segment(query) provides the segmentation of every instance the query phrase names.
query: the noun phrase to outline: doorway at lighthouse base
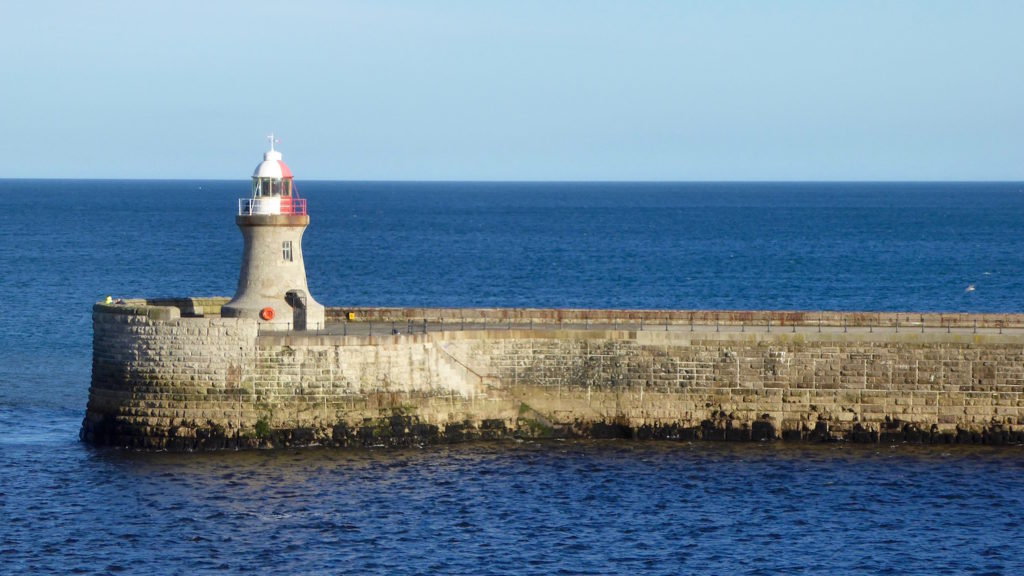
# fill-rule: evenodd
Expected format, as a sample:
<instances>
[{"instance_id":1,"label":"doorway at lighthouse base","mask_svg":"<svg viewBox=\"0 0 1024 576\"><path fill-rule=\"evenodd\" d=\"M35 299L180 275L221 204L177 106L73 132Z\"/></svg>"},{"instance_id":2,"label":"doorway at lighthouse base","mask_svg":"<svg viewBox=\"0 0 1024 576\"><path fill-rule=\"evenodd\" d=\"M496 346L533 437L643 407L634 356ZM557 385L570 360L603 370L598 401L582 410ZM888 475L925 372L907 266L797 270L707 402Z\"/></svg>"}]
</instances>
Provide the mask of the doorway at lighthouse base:
<instances>
[{"instance_id":1,"label":"doorway at lighthouse base","mask_svg":"<svg viewBox=\"0 0 1024 576\"><path fill-rule=\"evenodd\" d=\"M287 292L285 300L292 309L292 329L301 331L307 330L308 324L307 312L308 310L307 304L308 300L306 293L301 290L292 290Z\"/></svg>"}]
</instances>

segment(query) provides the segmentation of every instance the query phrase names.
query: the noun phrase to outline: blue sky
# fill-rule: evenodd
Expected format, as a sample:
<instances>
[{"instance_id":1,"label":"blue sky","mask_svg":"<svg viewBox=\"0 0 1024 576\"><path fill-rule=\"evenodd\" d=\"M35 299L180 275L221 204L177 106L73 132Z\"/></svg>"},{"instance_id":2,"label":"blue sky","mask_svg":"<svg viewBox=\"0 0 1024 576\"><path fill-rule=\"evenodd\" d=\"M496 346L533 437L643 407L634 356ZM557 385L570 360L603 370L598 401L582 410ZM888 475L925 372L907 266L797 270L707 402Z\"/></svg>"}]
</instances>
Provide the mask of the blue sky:
<instances>
[{"instance_id":1,"label":"blue sky","mask_svg":"<svg viewBox=\"0 0 1024 576\"><path fill-rule=\"evenodd\" d=\"M268 131L277 132L285 158L299 179L385 180L1024 180L1024 2L639 1L221 2L41 2L0 3L3 88L0 92L0 177L169 178L246 178L260 158Z\"/></svg>"}]
</instances>

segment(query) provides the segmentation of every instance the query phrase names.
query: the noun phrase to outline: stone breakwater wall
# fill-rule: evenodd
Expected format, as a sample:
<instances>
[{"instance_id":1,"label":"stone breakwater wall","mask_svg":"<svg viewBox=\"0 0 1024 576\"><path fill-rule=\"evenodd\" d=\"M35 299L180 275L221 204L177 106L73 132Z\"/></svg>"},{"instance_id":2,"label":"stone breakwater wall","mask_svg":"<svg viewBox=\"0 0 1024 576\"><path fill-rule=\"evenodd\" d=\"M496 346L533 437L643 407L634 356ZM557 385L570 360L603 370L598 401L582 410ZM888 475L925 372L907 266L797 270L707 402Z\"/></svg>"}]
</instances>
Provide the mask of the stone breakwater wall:
<instances>
[{"instance_id":1,"label":"stone breakwater wall","mask_svg":"<svg viewBox=\"0 0 1024 576\"><path fill-rule=\"evenodd\" d=\"M261 331L254 320L220 318L216 312L225 299L183 299L94 306L94 372L81 438L95 444L135 448L180 450L299 445L394 445L514 437L561 437L754 440L761 439L881 442L1019 442L1024 440L1024 335L1007 333L881 332L771 332L574 329L505 329L366 336ZM348 316L348 310L333 309L332 314Z\"/></svg>"},{"instance_id":2,"label":"stone breakwater wall","mask_svg":"<svg viewBox=\"0 0 1024 576\"><path fill-rule=\"evenodd\" d=\"M216 446L223 435L234 435L240 422L251 426L250 407L239 403L244 399L252 399L251 374L256 358L258 328L255 321L219 317L219 308L227 299L131 301L122 306L96 305L93 312L93 356L92 379L87 410L81 433L82 439L95 444L147 448L203 446L211 442Z\"/></svg>"}]
</instances>

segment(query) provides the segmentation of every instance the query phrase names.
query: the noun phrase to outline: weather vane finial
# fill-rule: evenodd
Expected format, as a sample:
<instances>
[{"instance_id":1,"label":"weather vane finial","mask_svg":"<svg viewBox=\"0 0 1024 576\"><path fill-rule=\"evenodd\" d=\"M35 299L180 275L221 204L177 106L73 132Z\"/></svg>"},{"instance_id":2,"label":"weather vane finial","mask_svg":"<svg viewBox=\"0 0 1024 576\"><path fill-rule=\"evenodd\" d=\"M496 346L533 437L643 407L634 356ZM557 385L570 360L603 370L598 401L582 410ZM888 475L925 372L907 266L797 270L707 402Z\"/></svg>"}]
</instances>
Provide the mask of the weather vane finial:
<instances>
[{"instance_id":1,"label":"weather vane finial","mask_svg":"<svg viewBox=\"0 0 1024 576\"><path fill-rule=\"evenodd\" d=\"M280 139L279 138L275 139L274 133L272 131L267 137L267 138L270 142L271 147L271 151L275 151L274 147L275 143L280 143Z\"/></svg>"}]
</instances>

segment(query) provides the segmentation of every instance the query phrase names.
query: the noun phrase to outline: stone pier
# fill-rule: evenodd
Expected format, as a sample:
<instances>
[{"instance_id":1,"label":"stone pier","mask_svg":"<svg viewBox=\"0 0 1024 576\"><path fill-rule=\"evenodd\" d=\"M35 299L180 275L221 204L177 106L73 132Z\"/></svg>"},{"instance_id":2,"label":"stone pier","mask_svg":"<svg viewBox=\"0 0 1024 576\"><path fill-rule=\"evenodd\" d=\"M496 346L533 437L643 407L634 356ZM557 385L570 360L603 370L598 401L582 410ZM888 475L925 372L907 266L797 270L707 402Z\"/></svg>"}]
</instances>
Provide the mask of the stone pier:
<instances>
[{"instance_id":1,"label":"stone pier","mask_svg":"<svg viewBox=\"0 0 1024 576\"><path fill-rule=\"evenodd\" d=\"M222 318L219 313L227 298L130 301L123 305L95 304L93 377L81 438L95 444L132 448L181 450L311 445L382 446L521 437L968 443L1003 443L1024 441L1024 316L1012 315L778 312L327 308L327 328L300 332L278 330L247 318Z\"/></svg>"}]
</instances>

